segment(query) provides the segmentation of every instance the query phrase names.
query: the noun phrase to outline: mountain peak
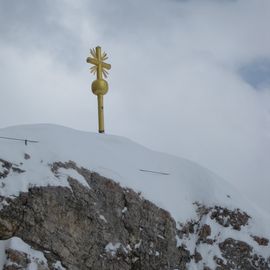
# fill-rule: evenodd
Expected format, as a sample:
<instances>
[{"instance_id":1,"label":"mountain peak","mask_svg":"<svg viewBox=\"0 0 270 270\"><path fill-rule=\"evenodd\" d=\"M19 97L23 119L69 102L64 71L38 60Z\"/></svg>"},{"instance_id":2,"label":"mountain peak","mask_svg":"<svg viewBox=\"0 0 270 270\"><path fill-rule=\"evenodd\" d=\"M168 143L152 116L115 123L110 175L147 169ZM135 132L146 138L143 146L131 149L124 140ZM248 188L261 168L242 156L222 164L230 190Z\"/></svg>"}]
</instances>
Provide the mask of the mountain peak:
<instances>
[{"instance_id":1,"label":"mountain peak","mask_svg":"<svg viewBox=\"0 0 270 270\"><path fill-rule=\"evenodd\" d=\"M129 229L126 238L120 233L115 232L115 226L131 226L133 230L140 230L141 222L147 226L148 233L158 236L153 221L142 220L144 215L157 215L161 223L169 221L169 227L164 228L166 237L170 236L166 243L170 246L172 254L177 254L177 249L189 253L189 260L185 263L191 269L200 269L204 266L222 265L215 257L223 260L223 264L231 259L227 253L229 244L237 249L246 244L247 252L247 257L253 258L252 249L265 263L270 255L268 243L270 232L268 228L269 218L253 206L223 179L207 169L191 161L151 150L128 139L116 136L79 131L61 126L46 124L38 124L5 128L0 130L0 136L20 139L23 141L0 139L0 189L2 209L0 213L3 240L16 235L22 238L27 244L31 244L37 249L48 250L47 244L54 241L48 234L44 245L25 235L27 226L30 226L34 237L36 228L43 232L47 219L56 219L60 222L58 218L49 216L50 208L53 215L68 215L68 209L60 204L76 203L85 208L83 201L87 201L98 215L100 221L91 215L91 219L96 220L96 225L102 222L105 227L99 228L100 232L110 234L108 223L117 236L110 235L106 240L112 240L103 247L114 259L120 250L129 255L128 244L132 233ZM24 212L24 200L34 202L30 209L35 208L34 201L36 202L38 211L47 212L45 216L30 211L21 231L18 221L21 211ZM54 259L45 255L52 268L57 261L61 261L69 269L74 269L74 262L68 264L67 259L60 251L59 256ZM126 211L130 211L124 202L137 209L129 218L134 224L127 225L122 219ZM233 261L222 269L231 269L240 263ZM170 257L176 267L180 254ZM155 256L159 257L161 252L168 254L163 250L156 250ZM64 235L72 233L68 230L61 229ZM150 203L151 212L143 208ZM19 214L10 218L11 210ZM135 250L140 240L137 234L138 242L131 248ZM105 240L101 236L99 250ZM72 231L75 237L82 232ZM150 241L149 235L141 241ZM56 207L58 212L54 214L52 207ZM25 144L23 140L36 141ZM136 211L140 211L141 215L136 217ZM63 199L58 201L56 193ZM110 195L110 188L116 194ZM101 202L102 208L95 208ZM80 222L87 222L80 216ZM115 212L117 219L110 214ZM91 269L80 266L78 269ZM204 250L213 254L208 256ZM158 268L152 269L172 269L174 268ZM76 222L76 218L68 221ZM217 252L222 252L221 258ZM66 226L61 222L60 227ZM121 206L117 206L117 200Z\"/></svg>"}]
</instances>

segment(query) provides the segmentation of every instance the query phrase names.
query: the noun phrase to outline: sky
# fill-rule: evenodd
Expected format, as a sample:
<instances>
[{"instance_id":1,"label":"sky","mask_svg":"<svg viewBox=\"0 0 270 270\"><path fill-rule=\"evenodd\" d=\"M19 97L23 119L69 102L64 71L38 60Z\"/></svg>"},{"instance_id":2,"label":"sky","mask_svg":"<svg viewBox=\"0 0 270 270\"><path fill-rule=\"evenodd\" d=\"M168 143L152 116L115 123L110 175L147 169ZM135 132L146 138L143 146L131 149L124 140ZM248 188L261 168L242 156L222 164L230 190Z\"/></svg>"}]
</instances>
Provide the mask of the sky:
<instances>
[{"instance_id":1,"label":"sky","mask_svg":"<svg viewBox=\"0 0 270 270\"><path fill-rule=\"evenodd\" d=\"M114 0L76 0L39 1L33 0L0 0L0 88L1 94L0 127L22 124L43 123L54 123L82 130L97 132L97 101L91 90L91 83L95 78L89 71L90 65L86 63L90 48L100 45L107 53L112 67L108 78L109 92L104 98L105 122L106 133L124 136L155 150L190 159L212 170L234 185L239 191L270 214L270 32L270 0L264 0Z\"/></svg>"}]
</instances>

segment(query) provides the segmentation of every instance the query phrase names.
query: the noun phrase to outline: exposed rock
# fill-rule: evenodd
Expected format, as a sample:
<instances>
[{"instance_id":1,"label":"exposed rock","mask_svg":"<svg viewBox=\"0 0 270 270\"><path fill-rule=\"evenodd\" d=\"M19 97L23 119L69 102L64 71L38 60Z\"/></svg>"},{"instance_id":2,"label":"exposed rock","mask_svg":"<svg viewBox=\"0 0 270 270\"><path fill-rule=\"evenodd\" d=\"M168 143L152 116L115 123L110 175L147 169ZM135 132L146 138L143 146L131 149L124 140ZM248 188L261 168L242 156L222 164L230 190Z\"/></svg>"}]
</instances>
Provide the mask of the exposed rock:
<instances>
[{"instance_id":1,"label":"exposed rock","mask_svg":"<svg viewBox=\"0 0 270 270\"><path fill-rule=\"evenodd\" d=\"M2 171L0 171L0 179L3 178L7 177L7 176L9 173L12 166L12 163L4 160L2 159L0 159L0 169L2 166Z\"/></svg>"},{"instance_id":2,"label":"exposed rock","mask_svg":"<svg viewBox=\"0 0 270 270\"><path fill-rule=\"evenodd\" d=\"M21 173L25 172L25 171L19 168L18 165L12 163L8 161L1 159L0 160L0 179L2 178L6 178L9 174L11 171L12 169L12 171L17 173Z\"/></svg>"},{"instance_id":3,"label":"exposed rock","mask_svg":"<svg viewBox=\"0 0 270 270\"><path fill-rule=\"evenodd\" d=\"M231 238L228 238L223 242L219 244L219 246L223 256L227 261L227 263L222 267L219 269L234 269L251 270L255 269L266 270L270 269L269 260L268 261L261 257L262 256L254 255L252 251L253 251L252 247L246 243L242 241L235 240Z\"/></svg>"},{"instance_id":4,"label":"exposed rock","mask_svg":"<svg viewBox=\"0 0 270 270\"><path fill-rule=\"evenodd\" d=\"M189 251L188 251L183 245L178 247L180 258L179 265L180 269L186 269L186 264L190 262L192 257Z\"/></svg>"},{"instance_id":5,"label":"exposed rock","mask_svg":"<svg viewBox=\"0 0 270 270\"><path fill-rule=\"evenodd\" d=\"M244 242L229 238L222 242L219 242L220 232L216 234L211 233L211 225L204 223L209 219L213 221L229 230L233 230L240 231L242 227L247 225L250 217L247 213L243 212L238 209L230 210L226 208L218 207L207 207L196 202L198 216L198 220L191 220L184 224L180 224L180 229L177 230L178 237L185 243L189 243L190 239L197 239L194 254L191 250L191 259L192 257L197 264L201 260L196 259L199 248L205 249L205 244L213 245L213 249L217 247L222 255L222 258L214 256L213 259L217 265L216 270L227 270L240 269L244 270L249 269L261 269L263 270L270 269L270 258L265 258L257 254L254 254L253 248L251 246ZM261 244L267 245L268 243L266 238L253 236L253 239ZM205 265L203 269L211 269L209 266ZM210 234L213 239L209 238ZM204 259L202 255L202 260Z\"/></svg>"},{"instance_id":6,"label":"exposed rock","mask_svg":"<svg viewBox=\"0 0 270 270\"><path fill-rule=\"evenodd\" d=\"M28 258L26 253L11 249L10 248L6 250L6 254L7 258L9 261L8 265L6 265L4 266L4 270L21 269L25 269L30 262L30 261Z\"/></svg>"},{"instance_id":7,"label":"exposed rock","mask_svg":"<svg viewBox=\"0 0 270 270\"><path fill-rule=\"evenodd\" d=\"M194 259L196 263L197 263L202 260L202 255L196 250L195 249Z\"/></svg>"},{"instance_id":8,"label":"exposed rock","mask_svg":"<svg viewBox=\"0 0 270 270\"><path fill-rule=\"evenodd\" d=\"M25 153L24 154L24 158L25 160L29 160L31 157L29 154Z\"/></svg>"},{"instance_id":9,"label":"exposed rock","mask_svg":"<svg viewBox=\"0 0 270 270\"><path fill-rule=\"evenodd\" d=\"M78 270L93 269L156 269L176 269L181 265L181 269L185 269L185 265L188 260L187 255L183 256L183 250L176 249L175 224L169 213L157 207L150 202L141 198L138 194L131 190L121 188L119 184L102 177L83 168L78 168L74 162L67 163L56 163L52 165L52 171L57 175L59 167L72 168L84 177L92 189L87 189L74 179L70 177L68 179L72 189L61 187L36 187L30 188L28 193L22 193L0 212L1 219L13 226L4 226L6 231L21 238L36 249L51 251L45 254L51 266L58 259L66 269ZM113 253L108 252L105 248L109 243L118 244L119 248ZM7 232L2 237L6 238ZM123 212L124 208L128 209Z\"/></svg>"},{"instance_id":10,"label":"exposed rock","mask_svg":"<svg viewBox=\"0 0 270 270\"><path fill-rule=\"evenodd\" d=\"M185 237L187 237L191 234L194 234L199 223L193 220L189 221L184 224L181 224L180 222L179 226L180 224L180 228L177 233L181 240L182 239Z\"/></svg>"},{"instance_id":11,"label":"exposed rock","mask_svg":"<svg viewBox=\"0 0 270 270\"><path fill-rule=\"evenodd\" d=\"M17 226L18 222L14 220L10 219L3 219L0 214L0 239L3 240L11 238L14 234L17 229Z\"/></svg>"},{"instance_id":12,"label":"exposed rock","mask_svg":"<svg viewBox=\"0 0 270 270\"><path fill-rule=\"evenodd\" d=\"M211 228L208 224L204 224L199 230L198 234L199 236L199 241L201 241L205 243L207 239L207 237L211 235Z\"/></svg>"},{"instance_id":13,"label":"exposed rock","mask_svg":"<svg viewBox=\"0 0 270 270\"><path fill-rule=\"evenodd\" d=\"M250 217L248 214L244 212L239 209L235 209L234 211L229 210L229 209L216 206L213 208L209 209L211 213L211 219L215 219L219 224L225 227L232 226L232 228L239 231L241 228L241 226L244 226L248 224L248 221Z\"/></svg>"},{"instance_id":14,"label":"exposed rock","mask_svg":"<svg viewBox=\"0 0 270 270\"><path fill-rule=\"evenodd\" d=\"M24 170L23 170L18 167L12 167L12 171L18 173L23 173L26 171Z\"/></svg>"},{"instance_id":15,"label":"exposed rock","mask_svg":"<svg viewBox=\"0 0 270 270\"><path fill-rule=\"evenodd\" d=\"M36 258L27 253L9 248L6 251L7 262L4 266L3 270L8 270L27 269L46 270L50 270L47 265L47 263L38 258ZM56 270L58 269L56 268L50 268Z\"/></svg>"},{"instance_id":16,"label":"exposed rock","mask_svg":"<svg viewBox=\"0 0 270 270\"><path fill-rule=\"evenodd\" d=\"M255 236L252 236L252 237L259 245L264 246L268 246L269 242L269 240L267 238Z\"/></svg>"},{"instance_id":17,"label":"exposed rock","mask_svg":"<svg viewBox=\"0 0 270 270\"><path fill-rule=\"evenodd\" d=\"M176 269L181 270L187 269L189 262L201 264L199 269L211 270L208 265L204 263L204 257L200 251L200 247L215 248L219 249L222 259L217 256L213 258L217 265L217 270L249 269L270 269L269 261L261 256L254 254L253 248L246 243L229 238L222 242L218 242L218 235L213 235L212 224L219 224L233 230L239 230L248 223L250 217L238 209L232 210L215 207L211 208L197 204L198 210L198 219L189 221L176 230L176 224L168 212L158 207L132 190L121 186L112 180L103 177L84 168L77 166L75 162L58 162L51 164L51 170L56 177L60 177L59 169L64 168L74 170L83 177L90 187L88 188L75 179L69 176L68 181L71 187L31 187L27 193L21 193L16 199L6 199L9 203L3 204L3 208L0 212L0 239L7 239L13 236L17 236L37 250L42 251L47 260L48 266L40 264L38 270L57 270L56 262L61 262L62 266L69 270L172 270ZM18 269L27 269L30 258L24 254L13 250L6 250L12 264L7 264L5 270ZM3 163L8 172L13 168L13 163ZM189 249L185 243L189 243L193 241L194 250ZM260 243L265 243L265 238L260 238Z\"/></svg>"},{"instance_id":18,"label":"exposed rock","mask_svg":"<svg viewBox=\"0 0 270 270\"><path fill-rule=\"evenodd\" d=\"M210 218L213 219L219 224L224 227L227 227L232 226L232 228L239 231L241 228L241 226L246 226L250 217L248 214L243 211L239 209L230 210L227 208L222 207L218 206L212 207L207 207L198 203L198 202L193 203L198 207L197 211L199 216L204 216L208 214L209 214Z\"/></svg>"}]
</instances>

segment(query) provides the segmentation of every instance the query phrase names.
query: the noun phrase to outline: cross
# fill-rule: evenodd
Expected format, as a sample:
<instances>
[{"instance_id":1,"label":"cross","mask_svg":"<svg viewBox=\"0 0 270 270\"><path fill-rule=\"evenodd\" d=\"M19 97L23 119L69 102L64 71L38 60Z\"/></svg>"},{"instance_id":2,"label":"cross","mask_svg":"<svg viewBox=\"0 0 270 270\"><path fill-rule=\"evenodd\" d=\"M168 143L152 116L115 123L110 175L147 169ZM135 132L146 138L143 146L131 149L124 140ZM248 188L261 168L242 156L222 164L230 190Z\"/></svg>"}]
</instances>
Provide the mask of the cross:
<instances>
[{"instance_id":1,"label":"cross","mask_svg":"<svg viewBox=\"0 0 270 270\"><path fill-rule=\"evenodd\" d=\"M108 58L106 53L105 52L101 53L101 47L98 46L94 49L90 49L90 53L92 57L87 57L86 62L94 65L90 68L91 73L96 74L97 74L97 79L93 82L91 87L94 94L97 95L98 103L98 117L99 129L99 133L104 133L104 127L103 96L107 93L108 89L108 85L107 81L102 78L102 74L106 79L108 74L107 70L111 69L111 65L105 62Z\"/></svg>"},{"instance_id":2,"label":"cross","mask_svg":"<svg viewBox=\"0 0 270 270\"><path fill-rule=\"evenodd\" d=\"M91 48L90 53L93 57L88 57L87 59L87 63L93 64L94 66L90 68L91 72L92 73L97 74L97 80L102 79L102 73L106 79L108 74L108 73L105 69L109 70L111 69L111 65L107 63L103 62L108 59L107 55L105 52L101 53L101 47L97 45L96 49L92 49Z\"/></svg>"}]
</instances>

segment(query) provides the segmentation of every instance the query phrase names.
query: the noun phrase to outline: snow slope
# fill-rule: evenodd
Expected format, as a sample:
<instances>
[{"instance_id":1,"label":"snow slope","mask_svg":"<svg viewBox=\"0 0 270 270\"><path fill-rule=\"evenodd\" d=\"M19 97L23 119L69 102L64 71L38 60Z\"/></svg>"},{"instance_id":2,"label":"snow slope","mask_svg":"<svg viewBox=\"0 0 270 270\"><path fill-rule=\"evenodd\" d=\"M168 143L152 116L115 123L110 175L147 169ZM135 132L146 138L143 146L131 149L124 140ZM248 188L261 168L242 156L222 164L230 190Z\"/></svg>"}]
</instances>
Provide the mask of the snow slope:
<instances>
[{"instance_id":1,"label":"snow slope","mask_svg":"<svg viewBox=\"0 0 270 270\"><path fill-rule=\"evenodd\" d=\"M69 186L66 177L55 178L47 165L57 161L66 161L73 160L79 165L113 179L122 185L141 192L143 196L170 212L177 221L184 221L191 218L194 212L193 202L197 201L209 206L218 204L230 208L240 208L250 213L256 211L242 196L223 179L206 169L190 161L150 150L125 138L116 136L84 132L54 125L41 124L37 125L20 126L0 129L0 136L8 136L18 138L37 140L39 143L30 143L26 146L23 142L0 139L0 158L7 160L18 165L20 169L27 171L20 175L13 172L13 177L6 180L4 188L0 189L0 195L5 196L18 195L20 191L27 191L28 187L32 185L42 186L51 185ZM32 157L28 160L23 159L25 152ZM161 172L161 174L153 172Z\"/></svg>"},{"instance_id":2,"label":"snow slope","mask_svg":"<svg viewBox=\"0 0 270 270\"><path fill-rule=\"evenodd\" d=\"M58 161L75 161L78 165L119 182L122 186L131 188L136 191L141 192L142 196L153 202L160 207L168 210L176 221L185 222L196 217L194 202L198 202L207 206L217 205L231 209L239 208L253 217L252 224L248 227L249 233L255 235L259 233L270 238L270 218L261 210L255 207L227 182L209 170L197 164L187 160L151 150L123 137L79 131L60 126L44 124L19 126L0 129L0 136L3 136L34 140L39 143L29 143L25 146L24 142L0 139L0 158L15 164L26 173L19 174L14 172L8 177L0 180L0 196L17 196L20 191L27 191L30 186L45 186L49 185L56 186L69 186L67 176L77 173L71 170L61 170L61 178L56 178L48 165ZM83 178L75 177L84 185L90 188ZM25 159L25 154L31 155L29 159ZM270 255L270 251L265 250L266 255ZM5 169L0 167L0 172Z\"/></svg>"}]
</instances>

